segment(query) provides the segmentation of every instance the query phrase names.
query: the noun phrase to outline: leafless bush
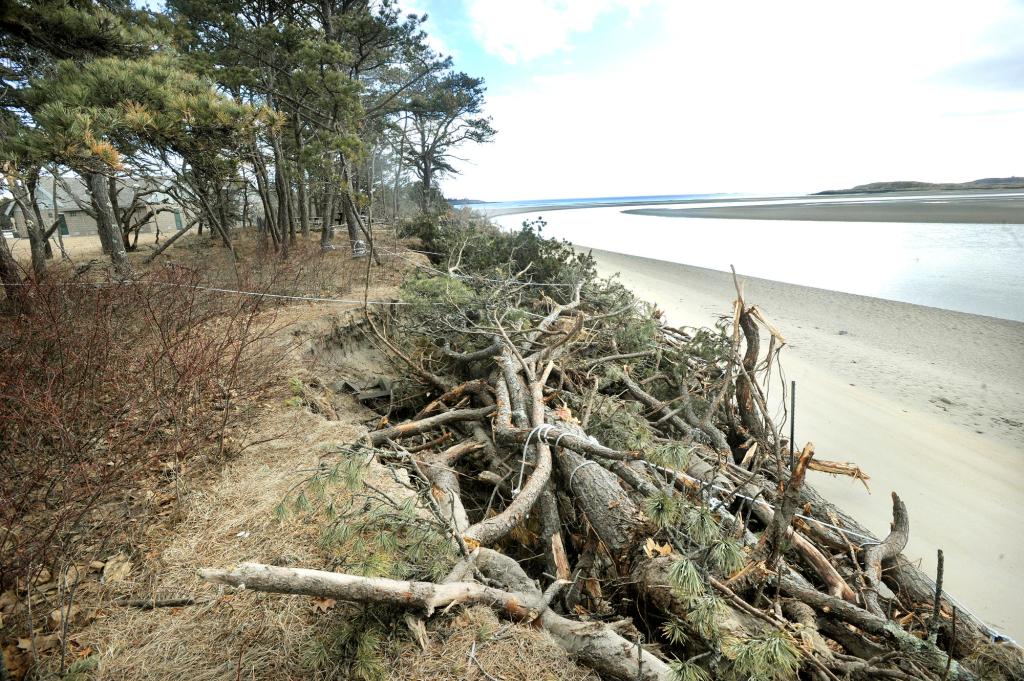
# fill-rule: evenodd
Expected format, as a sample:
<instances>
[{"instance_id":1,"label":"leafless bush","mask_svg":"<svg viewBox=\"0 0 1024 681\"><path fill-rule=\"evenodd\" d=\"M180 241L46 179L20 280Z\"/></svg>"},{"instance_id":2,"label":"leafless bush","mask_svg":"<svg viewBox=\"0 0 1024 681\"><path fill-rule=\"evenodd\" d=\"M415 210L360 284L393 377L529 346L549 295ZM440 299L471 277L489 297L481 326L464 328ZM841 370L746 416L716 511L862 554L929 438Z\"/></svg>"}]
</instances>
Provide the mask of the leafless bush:
<instances>
[{"instance_id":1,"label":"leafless bush","mask_svg":"<svg viewBox=\"0 0 1024 681\"><path fill-rule=\"evenodd\" d=\"M94 545L116 528L103 513L128 502L146 485L175 477L184 461L197 455L223 456L230 444L225 435L244 413L248 401L265 387L274 354L268 340L274 319L260 298L227 296L196 288L200 274L180 268L166 268L135 282L84 282L57 275L31 286L32 314L0 319L0 587L12 584L16 577L28 578L78 557L87 544Z\"/></svg>"}]
</instances>

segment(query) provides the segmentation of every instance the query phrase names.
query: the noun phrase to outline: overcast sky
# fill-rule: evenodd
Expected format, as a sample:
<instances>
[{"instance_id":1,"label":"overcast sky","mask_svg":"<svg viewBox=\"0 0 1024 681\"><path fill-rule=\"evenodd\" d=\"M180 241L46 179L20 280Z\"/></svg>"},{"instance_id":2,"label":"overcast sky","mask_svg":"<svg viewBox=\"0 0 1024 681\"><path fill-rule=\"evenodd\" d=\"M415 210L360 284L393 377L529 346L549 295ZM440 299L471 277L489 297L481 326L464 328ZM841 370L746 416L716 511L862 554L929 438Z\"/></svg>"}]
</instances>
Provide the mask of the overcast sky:
<instances>
[{"instance_id":1,"label":"overcast sky","mask_svg":"<svg viewBox=\"0 0 1024 681\"><path fill-rule=\"evenodd\" d=\"M402 0L403 8L430 15L427 27L437 48L454 57L458 68L488 81L488 111L499 134L491 145L463 150L462 174L443 182L447 196L490 200L722 192L814 191L882 180L962 181L987 176L1024 175L1024 2L1009 0L790 1L588 0Z\"/></svg>"}]
</instances>

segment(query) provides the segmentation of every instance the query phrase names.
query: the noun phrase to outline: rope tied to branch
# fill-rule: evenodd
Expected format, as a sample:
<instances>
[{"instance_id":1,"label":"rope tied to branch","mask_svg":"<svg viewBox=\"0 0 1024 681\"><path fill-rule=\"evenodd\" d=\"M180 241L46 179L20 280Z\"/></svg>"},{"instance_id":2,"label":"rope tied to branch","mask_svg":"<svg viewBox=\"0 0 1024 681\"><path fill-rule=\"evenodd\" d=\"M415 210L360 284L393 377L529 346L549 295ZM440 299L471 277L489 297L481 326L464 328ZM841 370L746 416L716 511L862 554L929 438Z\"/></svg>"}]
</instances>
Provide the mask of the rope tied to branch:
<instances>
[{"instance_id":1,"label":"rope tied to branch","mask_svg":"<svg viewBox=\"0 0 1024 681\"><path fill-rule=\"evenodd\" d=\"M571 490L572 488L573 481L577 471L589 464L596 464L597 462L592 459L585 460L574 468L569 477L568 485Z\"/></svg>"},{"instance_id":2,"label":"rope tied to branch","mask_svg":"<svg viewBox=\"0 0 1024 681\"><path fill-rule=\"evenodd\" d=\"M542 424L532 429L528 434L522 450L522 455L521 464L516 485L511 490L512 497L514 498L521 492L527 463L527 451L532 439L536 433L538 440L551 430L557 427L551 424Z\"/></svg>"}]
</instances>

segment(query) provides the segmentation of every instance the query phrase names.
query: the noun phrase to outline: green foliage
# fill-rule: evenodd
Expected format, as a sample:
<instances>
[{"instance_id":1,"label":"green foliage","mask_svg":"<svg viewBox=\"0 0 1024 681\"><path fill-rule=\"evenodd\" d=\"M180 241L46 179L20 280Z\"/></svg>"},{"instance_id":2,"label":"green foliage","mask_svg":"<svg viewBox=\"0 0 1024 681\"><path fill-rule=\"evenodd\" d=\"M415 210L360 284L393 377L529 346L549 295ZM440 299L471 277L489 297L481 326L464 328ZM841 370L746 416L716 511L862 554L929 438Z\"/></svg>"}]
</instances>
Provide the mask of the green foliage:
<instances>
[{"instance_id":1,"label":"green foliage","mask_svg":"<svg viewBox=\"0 0 1024 681\"><path fill-rule=\"evenodd\" d=\"M184 160L193 173L198 173L208 181L222 183L231 178L237 163L236 149L247 144L262 119L260 110L236 102L217 93L209 82L184 69L181 61L175 56L158 54L145 59L99 58L81 64L69 61L60 62L47 78L35 81L24 97L35 114L35 131L53 159L75 168L87 166L96 169L97 160L108 166L119 167L121 154L134 154L142 150L174 153Z\"/></svg>"},{"instance_id":2,"label":"green foliage","mask_svg":"<svg viewBox=\"0 0 1024 681\"><path fill-rule=\"evenodd\" d=\"M801 660L800 650L790 636L783 631L773 630L763 635L738 641L728 641L723 644L723 652L731 661L731 674L736 680L767 681L787 681L796 679Z\"/></svg>"},{"instance_id":3,"label":"green foliage","mask_svg":"<svg viewBox=\"0 0 1024 681\"><path fill-rule=\"evenodd\" d=\"M542 234L543 221L526 222L518 231L506 232L486 222L474 221L442 220L434 216L424 215L403 224L404 236L419 238L425 250L443 255L433 257L436 263L446 268L457 263L460 271L470 276L504 279L518 273L523 280L559 285L544 290L551 297L566 303L571 295L571 288L577 284L594 282L597 276L592 257L576 252L568 242L544 238Z\"/></svg>"},{"instance_id":4,"label":"green foliage","mask_svg":"<svg viewBox=\"0 0 1024 681\"><path fill-rule=\"evenodd\" d=\"M704 669L693 662L676 660L669 663L671 671L671 677L673 681L712 681L711 675Z\"/></svg>"},{"instance_id":5,"label":"green foliage","mask_svg":"<svg viewBox=\"0 0 1024 681\"><path fill-rule=\"evenodd\" d=\"M409 302L411 306L409 313L423 315L435 315L452 311L439 308L451 308L459 311L478 307L483 303L480 294L458 279L447 276L434 276L432 277L418 277L407 280L402 286L403 300Z\"/></svg>"},{"instance_id":6,"label":"green foliage","mask_svg":"<svg viewBox=\"0 0 1024 681\"><path fill-rule=\"evenodd\" d=\"M86 681L91 678L94 672L98 669L100 661L100 655L95 653L86 657L74 661L68 668L66 673L63 678L63 681Z\"/></svg>"},{"instance_id":7,"label":"green foliage","mask_svg":"<svg viewBox=\"0 0 1024 681\"><path fill-rule=\"evenodd\" d=\"M731 575L742 569L746 561L746 556L738 542L730 538L723 537L713 542L708 551L708 561L714 569L726 575Z\"/></svg>"},{"instance_id":8,"label":"green foliage","mask_svg":"<svg viewBox=\"0 0 1024 681\"><path fill-rule=\"evenodd\" d=\"M687 614L687 621L693 631L705 641L716 642L720 639L719 621L726 612L726 606L720 599L712 595L704 595L692 601L690 610Z\"/></svg>"},{"instance_id":9,"label":"green foliage","mask_svg":"<svg viewBox=\"0 0 1024 681\"><path fill-rule=\"evenodd\" d=\"M648 453L646 458L652 463L671 469L683 471L689 464L692 454L692 450L685 445L676 441L665 443L660 443L652 448L645 450Z\"/></svg>"},{"instance_id":10,"label":"green foliage","mask_svg":"<svg viewBox=\"0 0 1024 681\"><path fill-rule=\"evenodd\" d=\"M40 52L54 58L67 58L82 59L105 55L140 56L165 39L147 24L142 13L115 11L116 3L68 2L60 0L15 0L5 5L0 18L0 31L5 34L4 48L10 50L11 54L3 54L5 61L16 55L25 59L26 51L38 60Z\"/></svg>"},{"instance_id":11,"label":"green foliage","mask_svg":"<svg viewBox=\"0 0 1024 681\"><path fill-rule=\"evenodd\" d=\"M388 678L386 660L393 652L392 630L385 624L392 621L400 614L382 606L367 606L354 613L351 609L341 609L326 622L326 627L308 642L302 651L300 663L311 673L327 670L336 670L328 678L343 678L361 681L383 681Z\"/></svg>"},{"instance_id":12,"label":"green foliage","mask_svg":"<svg viewBox=\"0 0 1024 681\"><path fill-rule=\"evenodd\" d=\"M695 564L688 558L684 556L679 556L670 568L668 575L669 581L675 592L680 598L690 601L696 601L705 597L704 580Z\"/></svg>"},{"instance_id":13,"label":"green foliage","mask_svg":"<svg viewBox=\"0 0 1024 681\"><path fill-rule=\"evenodd\" d=\"M653 315L654 306L647 303L642 303L635 314L622 317L620 322L613 327L613 339L620 353L630 353L656 349L657 335L660 323Z\"/></svg>"},{"instance_id":14,"label":"green foliage","mask_svg":"<svg viewBox=\"0 0 1024 681\"><path fill-rule=\"evenodd\" d=\"M660 490L644 500L646 515L663 529L675 526L683 514L684 506L679 495L670 495Z\"/></svg>"},{"instance_id":15,"label":"green foliage","mask_svg":"<svg viewBox=\"0 0 1024 681\"><path fill-rule=\"evenodd\" d=\"M413 497L398 503L373 491L362 493L366 461L361 455L349 455L318 471L275 507L274 515L278 522L286 522L293 514L320 517L327 521L321 528L320 545L344 571L365 576L381 576L399 579L419 579L434 580L443 577L453 566L456 554L449 537L443 529L421 517Z\"/></svg>"},{"instance_id":16,"label":"green foliage","mask_svg":"<svg viewBox=\"0 0 1024 681\"><path fill-rule=\"evenodd\" d=\"M706 327L692 329L692 337L686 348L687 352L693 355L715 363L725 363L731 354L731 339L728 332L730 325L730 320L718 320L713 330Z\"/></svg>"},{"instance_id":17,"label":"green foliage","mask_svg":"<svg viewBox=\"0 0 1024 681\"><path fill-rule=\"evenodd\" d=\"M321 529L318 546L327 554L329 563L338 571L365 576L415 580L438 581L448 573L458 557L446 531L424 517L415 497L395 500L363 484L367 466L365 452L345 450L333 465L324 466L301 485L274 510L278 520L284 522L293 514L303 514L303 522L317 522ZM403 613L384 606L366 606L355 612L338 604L337 609L322 631L312 638L302 651L301 662L311 676L330 669L337 670L330 677L378 681L388 678L386 661L393 652L394 623Z\"/></svg>"},{"instance_id":18,"label":"green foliage","mask_svg":"<svg viewBox=\"0 0 1024 681\"><path fill-rule=\"evenodd\" d=\"M686 629L686 625L676 617L672 617L664 623L661 628L662 632L666 639L675 645L680 645L686 643L689 639Z\"/></svg>"},{"instance_id":19,"label":"green foliage","mask_svg":"<svg viewBox=\"0 0 1024 681\"><path fill-rule=\"evenodd\" d=\"M352 678L368 681L386 678L386 668L383 660L380 655L380 650L383 636L374 628L369 628L359 633L352 662Z\"/></svg>"},{"instance_id":20,"label":"green foliage","mask_svg":"<svg viewBox=\"0 0 1024 681\"><path fill-rule=\"evenodd\" d=\"M693 541L699 545L706 546L711 544L721 538L721 533L718 522L710 508L704 504L691 506L685 516L684 520L688 534Z\"/></svg>"},{"instance_id":21,"label":"green foliage","mask_svg":"<svg viewBox=\"0 0 1024 681\"><path fill-rule=\"evenodd\" d=\"M647 422L643 417L643 407L638 402L613 399L607 399L600 402L592 412L589 428L589 432L603 444L611 448L630 451L647 450L652 446L653 435Z\"/></svg>"}]
</instances>

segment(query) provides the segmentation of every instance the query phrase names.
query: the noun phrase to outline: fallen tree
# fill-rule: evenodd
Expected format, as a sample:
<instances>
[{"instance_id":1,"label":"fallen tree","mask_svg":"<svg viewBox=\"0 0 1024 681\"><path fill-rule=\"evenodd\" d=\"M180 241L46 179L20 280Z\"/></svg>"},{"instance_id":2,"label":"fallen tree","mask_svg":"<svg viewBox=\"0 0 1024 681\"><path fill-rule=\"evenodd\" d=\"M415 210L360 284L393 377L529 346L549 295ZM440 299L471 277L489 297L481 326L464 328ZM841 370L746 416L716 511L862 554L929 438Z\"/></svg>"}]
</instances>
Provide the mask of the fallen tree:
<instances>
[{"instance_id":1,"label":"fallen tree","mask_svg":"<svg viewBox=\"0 0 1024 681\"><path fill-rule=\"evenodd\" d=\"M302 594L400 607L419 619L459 604L487 604L505 617L541 626L580 661L609 678L632 679L825 679L852 678L935 679L1015 678L1022 666L1019 648L991 641L989 629L963 612L900 554L910 535L910 512L893 493L893 531L880 542L804 483L808 468L867 478L857 467L818 460L810 443L792 461L767 404L766 386L784 339L738 291L731 321L714 330L669 328L657 312L614 283L597 280L588 260L556 250L558 267L540 260L538 279L526 281L529 265L496 277L459 260L434 276L415 280L406 285L407 308L383 324L372 324L378 344L422 385L421 397L405 407L406 421L373 431L351 454L372 456L423 481L423 503L462 557L446 580L417 582L251 564L200 573L210 581L269 592ZM762 354L761 331L768 335L768 350Z\"/></svg>"}]
</instances>

